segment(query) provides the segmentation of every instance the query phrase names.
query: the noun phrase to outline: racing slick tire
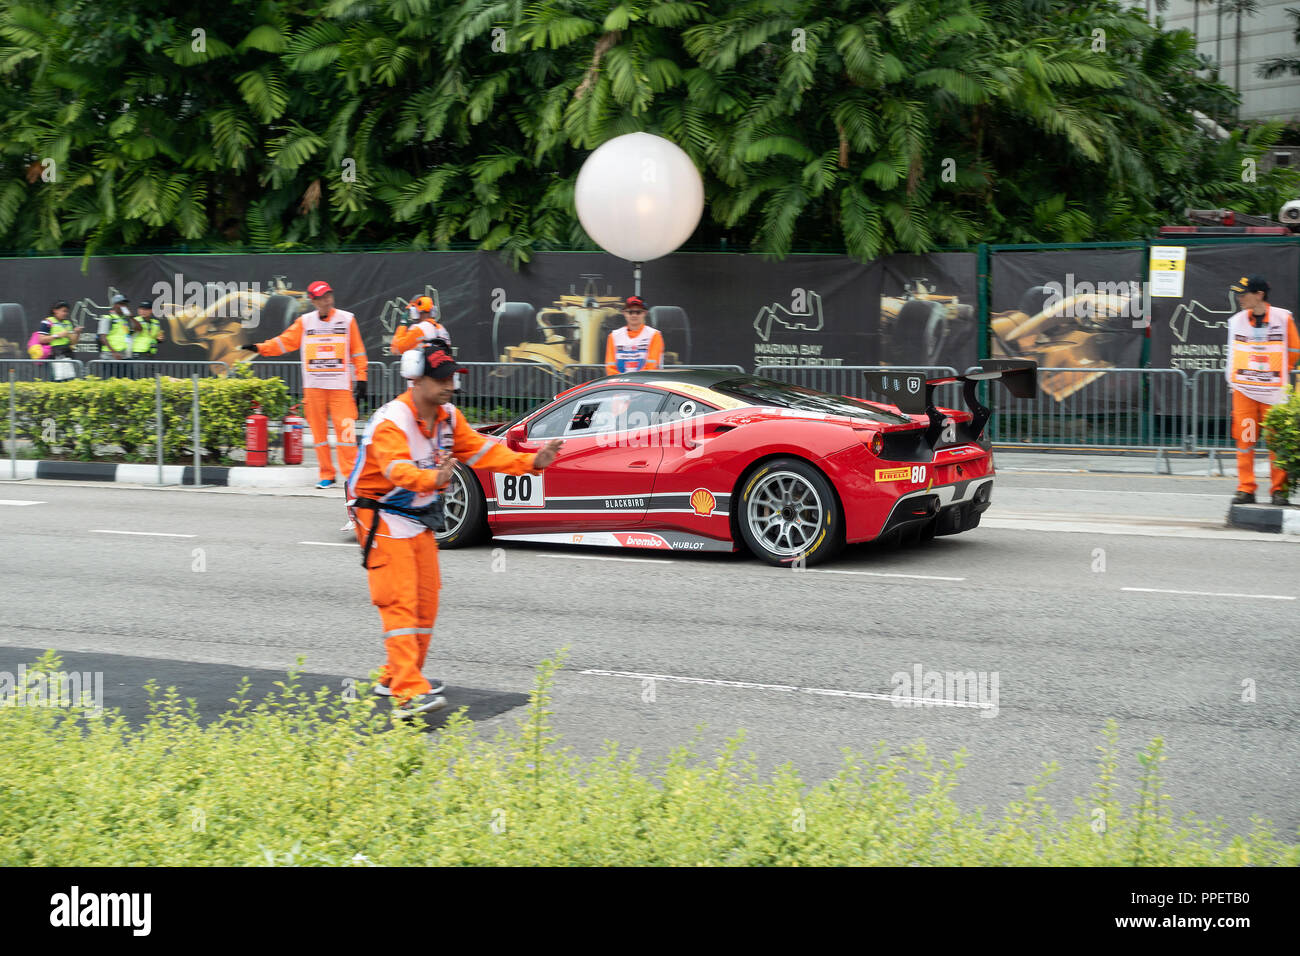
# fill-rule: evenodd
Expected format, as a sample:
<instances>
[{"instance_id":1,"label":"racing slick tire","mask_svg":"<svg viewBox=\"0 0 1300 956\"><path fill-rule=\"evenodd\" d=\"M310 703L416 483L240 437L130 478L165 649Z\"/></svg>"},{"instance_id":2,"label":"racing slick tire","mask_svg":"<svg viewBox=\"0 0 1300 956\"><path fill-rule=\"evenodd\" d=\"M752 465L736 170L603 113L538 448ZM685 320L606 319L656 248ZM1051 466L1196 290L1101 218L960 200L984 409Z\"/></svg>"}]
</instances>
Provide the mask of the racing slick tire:
<instances>
[{"instance_id":1,"label":"racing slick tire","mask_svg":"<svg viewBox=\"0 0 1300 956\"><path fill-rule=\"evenodd\" d=\"M1028 289L1021 295L1017 308L1026 315L1031 318L1038 314L1045 308L1048 301L1052 296L1052 291L1045 286L1035 286Z\"/></svg>"},{"instance_id":2,"label":"racing slick tire","mask_svg":"<svg viewBox=\"0 0 1300 956\"><path fill-rule=\"evenodd\" d=\"M525 302L505 302L495 314L493 320L493 349L495 357L505 353L507 347L516 346L535 339L540 340L541 333L537 323L537 314L532 305Z\"/></svg>"},{"instance_id":3,"label":"racing slick tire","mask_svg":"<svg viewBox=\"0 0 1300 956\"><path fill-rule=\"evenodd\" d=\"M922 362L928 363L932 360L928 354L924 354L927 333L929 324L939 313L932 302L925 300L909 300L902 305L892 325L891 346L894 356L907 357L920 356ZM894 361L903 360L895 357Z\"/></svg>"},{"instance_id":4,"label":"racing slick tire","mask_svg":"<svg viewBox=\"0 0 1300 956\"><path fill-rule=\"evenodd\" d=\"M284 294L271 294L257 311L258 323L254 328L259 328L258 338L268 338L279 333L275 331L286 329L298 316L301 303L295 297Z\"/></svg>"},{"instance_id":5,"label":"racing slick tire","mask_svg":"<svg viewBox=\"0 0 1300 956\"><path fill-rule=\"evenodd\" d=\"M24 307L18 303L0 303L0 338L4 338L19 342L25 357L27 345L26 341L29 336Z\"/></svg>"},{"instance_id":6,"label":"racing slick tire","mask_svg":"<svg viewBox=\"0 0 1300 956\"><path fill-rule=\"evenodd\" d=\"M450 483L443 492L445 515L444 530L434 533L439 548L451 549L471 546L483 540L488 533L485 498L480 483L470 467L457 460Z\"/></svg>"},{"instance_id":7,"label":"racing slick tire","mask_svg":"<svg viewBox=\"0 0 1300 956\"><path fill-rule=\"evenodd\" d=\"M740 502L736 515L741 538L752 553L767 563L776 566L787 566L798 560L807 567L833 558L844 546L844 519L839 501L829 481L808 462L792 457L781 457L764 462L747 476L734 499Z\"/></svg>"},{"instance_id":8,"label":"racing slick tire","mask_svg":"<svg viewBox=\"0 0 1300 956\"><path fill-rule=\"evenodd\" d=\"M690 324L685 310L677 306L652 306L647 317L647 323L660 332L663 338L665 352L676 352L679 364L690 364L692 346Z\"/></svg>"}]
</instances>

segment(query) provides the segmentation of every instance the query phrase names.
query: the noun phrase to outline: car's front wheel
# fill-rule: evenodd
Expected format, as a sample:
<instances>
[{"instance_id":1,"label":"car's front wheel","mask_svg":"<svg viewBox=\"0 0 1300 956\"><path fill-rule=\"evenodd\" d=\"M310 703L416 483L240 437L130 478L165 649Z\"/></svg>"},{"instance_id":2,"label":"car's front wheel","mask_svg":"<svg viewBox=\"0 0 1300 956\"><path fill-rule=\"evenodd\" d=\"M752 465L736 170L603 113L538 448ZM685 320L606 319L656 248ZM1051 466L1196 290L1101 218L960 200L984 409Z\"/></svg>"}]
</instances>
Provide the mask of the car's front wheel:
<instances>
[{"instance_id":1,"label":"car's front wheel","mask_svg":"<svg viewBox=\"0 0 1300 956\"><path fill-rule=\"evenodd\" d=\"M452 548L465 547L479 542L487 535L486 504L480 484L470 467L458 461L455 466L451 480L443 492L445 518L443 531L435 534L439 548Z\"/></svg>"},{"instance_id":2,"label":"car's front wheel","mask_svg":"<svg viewBox=\"0 0 1300 956\"><path fill-rule=\"evenodd\" d=\"M796 458L779 458L764 463L746 479L740 490L738 520L739 529L746 546L758 557L772 565L783 566L799 561L808 566L830 559L844 546L844 520L838 500L828 480L811 464Z\"/></svg>"}]
</instances>

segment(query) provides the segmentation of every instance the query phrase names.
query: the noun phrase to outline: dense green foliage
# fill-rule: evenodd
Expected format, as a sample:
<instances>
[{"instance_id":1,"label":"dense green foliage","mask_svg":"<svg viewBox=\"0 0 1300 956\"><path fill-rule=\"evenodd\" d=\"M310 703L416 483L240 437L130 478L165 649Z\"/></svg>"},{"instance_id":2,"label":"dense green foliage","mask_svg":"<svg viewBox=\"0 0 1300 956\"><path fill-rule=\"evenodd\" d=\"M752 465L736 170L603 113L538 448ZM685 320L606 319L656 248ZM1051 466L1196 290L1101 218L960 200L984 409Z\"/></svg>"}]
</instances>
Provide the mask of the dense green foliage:
<instances>
[{"instance_id":1,"label":"dense green foliage","mask_svg":"<svg viewBox=\"0 0 1300 956\"><path fill-rule=\"evenodd\" d=\"M16 434L20 440L29 440L38 459L60 454L84 460L103 458L104 446L120 446L128 462L155 458L157 389L154 378L139 379L88 377L65 382L21 382L15 384ZM280 378L258 379L238 376L199 379L200 445L212 459L222 459L244 443L244 422L255 401L272 420L282 417L289 407L289 390ZM188 379L162 378L163 448L165 461L188 462L193 455L193 384Z\"/></svg>"},{"instance_id":2,"label":"dense green foliage","mask_svg":"<svg viewBox=\"0 0 1300 956\"><path fill-rule=\"evenodd\" d=\"M1132 805L1123 805L1116 728L1107 728L1095 789L1069 820L1058 820L1043 795L1052 767L996 820L960 809L953 798L962 756L936 764L919 742L895 757L883 743L871 757L849 755L837 776L811 787L787 764L763 780L736 737L710 762L681 750L651 772L611 743L605 756L585 761L560 746L551 728L550 692L556 665L548 662L540 670L528 712L516 729L485 742L459 714L432 740L409 725L393 728L362 686L351 701L324 687L310 695L291 678L255 707L243 689L227 714L205 726L173 690L154 700L152 716L137 730L111 712L84 720L82 709L27 705L27 692L43 682L30 669L17 706L0 707L0 865L557 865L1297 865L1300 847L1278 841L1262 823L1248 836L1233 836L1190 819L1174 822L1161 780L1162 744L1157 738L1142 755ZM47 675L60 667L50 651L39 665Z\"/></svg>"},{"instance_id":3,"label":"dense green foliage","mask_svg":"<svg viewBox=\"0 0 1300 956\"><path fill-rule=\"evenodd\" d=\"M1277 465L1287 472L1288 491L1294 490L1300 478L1300 390L1288 388L1286 401L1272 407L1265 416L1263 424L1265 441L1268 448L1276 457Z\"/></svg>"},{"instance_id":4,"label":"dense green foliage","mask_svg":"<svg viewBox=\"0 0 1300 956\"><path fill-rule=\"evenodd\" d=\"M783 254L795 248L846 252L860 258L976 242L1136 239L1191 205L1272 214L1295 192L1296 173L1280 169L1251 182L1241 164L1275 140L1276 127L1263 127L1220 143L1197 127L1192 112L1230 116L1232 91L1201 76L1189 32L1162 33L1115 0L743 0L710 3L687 0L199 0L152 9L124 0L0 0L0 248L96 252L185 243L190 250L326 250L360 242L387 248L446 248L455 242L502 250L517 264L539 247L591 247L572 210L573 181L587 152L615 135L639 130L662 134L685 148L705 175L707 208L693 243Z\"/></svg>"}]
</instances>

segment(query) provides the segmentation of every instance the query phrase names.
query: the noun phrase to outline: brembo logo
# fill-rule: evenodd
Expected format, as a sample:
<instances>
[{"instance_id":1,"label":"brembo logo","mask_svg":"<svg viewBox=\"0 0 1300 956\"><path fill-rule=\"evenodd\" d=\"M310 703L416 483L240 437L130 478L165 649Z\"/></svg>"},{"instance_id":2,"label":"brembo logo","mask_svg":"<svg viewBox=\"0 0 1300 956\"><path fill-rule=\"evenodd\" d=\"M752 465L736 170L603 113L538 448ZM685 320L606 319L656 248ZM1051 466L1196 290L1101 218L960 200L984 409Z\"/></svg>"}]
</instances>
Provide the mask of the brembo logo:
<instances>
[{"instance_id":1,"label":"brembo logo","mask_svg":"<svg viewBox=\"0 0 1300 956\"><path fill-rule=\"evenodd\" d=\"M671 547L667 541L660 537L652 535L624 533L618 536L624 547L641 547L670 549Z\"/></svg>"}]
</instances>

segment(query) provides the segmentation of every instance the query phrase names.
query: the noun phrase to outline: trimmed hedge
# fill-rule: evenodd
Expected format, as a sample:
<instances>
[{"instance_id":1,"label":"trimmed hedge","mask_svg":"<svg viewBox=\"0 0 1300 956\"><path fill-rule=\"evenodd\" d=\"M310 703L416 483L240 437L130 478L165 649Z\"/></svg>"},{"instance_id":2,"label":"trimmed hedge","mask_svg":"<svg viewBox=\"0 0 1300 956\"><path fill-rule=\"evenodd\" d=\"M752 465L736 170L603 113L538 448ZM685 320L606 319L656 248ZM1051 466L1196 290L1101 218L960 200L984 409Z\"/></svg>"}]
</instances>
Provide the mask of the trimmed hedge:
<instances>
[{"instance_id":1,"label":"trimmed hedge","mask_svg":"<svg viewBox=\"0 0 1300 956\"><path fill-rule=\"evenodd\" d=\"M527 714L515 729L484 742L458 713L433 738L410 726L391 727L385 708L360 687L352 701L325 687L309 695L291 674L263 703L252 706L245 683L228 713L205 727L174 690L153 698L152 714L139 730L112 711L98 719L53 706L0 706L0 866L402 865L1089 865L1093 866L1298 865L1300 847L1277 840L1261 822L1249 836L1233 836L1189 817L1174 822L1161 780L1162 744L1157 738L1142 755L1132 804L1123 804L1116 726L1105 731L1096 785L1069 819L1059 820L1041 795L1054 766L997 817L961 810L953 799L963 755L936 764L919 742L895 757L883 742L870 757L849 754L836 777L809 787L788 764L762 780L735 736L711 761L682 750L648 772L613 744L597 759L580 759L561 746L551 727L550 691L558 662L541 665ZM29 684L61 667L52 651L26 673Z\"/></svg>"},{"instance_id":2,"label":"trimmed hedge","mask_svg":"<svg viewBox=\"0 0 1300 956\"><path fill-rule=\"evenodd\" d=\"M97 378L93 376L64 382L20 382L15 385L17 437L30 440L38 459L57 454L82 460L109 459L141 460L156 455L156 379ZM287 385L279 378L259 379L237 371L225 378L199 379L200 445L211 459L222 459L244 443L244 421L256 401L273 421L283 416L291 404ZM164 460L183 461L192 456L193 385L190 380L163 377L162 386ZM97 455L97 446L120 445L124 456Z\"/></svg>"},{"instance_id":3,"label":"trimmed hedge","mask_svg":"<svg viewBox=\"0 0 1300 956\"><path fill-rule=\"evenodd\" d=\"M1293 489L1300 478L1300 391L1288 386L1286 390L1287 400L1281 404L1273 406L1265 416L1263 424L1265 441L1268 448L1276 457L1277 465L1287 472L1288 492Z\"/></svg>"}]
</instances>

